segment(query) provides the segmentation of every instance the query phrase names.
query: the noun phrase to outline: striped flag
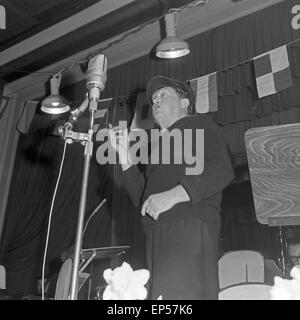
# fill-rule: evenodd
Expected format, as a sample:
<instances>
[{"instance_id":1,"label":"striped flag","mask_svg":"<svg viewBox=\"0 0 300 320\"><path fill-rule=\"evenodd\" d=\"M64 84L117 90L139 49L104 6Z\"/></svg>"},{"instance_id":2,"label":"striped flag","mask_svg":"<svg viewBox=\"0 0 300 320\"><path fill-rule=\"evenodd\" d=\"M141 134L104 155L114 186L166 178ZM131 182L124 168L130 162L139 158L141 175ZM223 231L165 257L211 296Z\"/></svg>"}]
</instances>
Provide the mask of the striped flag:
<instances>
[{"instance_id":1,"label":"striped flag","mask_svg":"<svg viewBox=\"0 0 300 320\"><path fill-rule=\"evenodd\" d=\"M98 110L95 111L94 120L93 131L96 133L99 129L100 128L104 128L108 127L107 120L108 115L108 111L113 99L111 98L107 98L109 99L103 99L98 102Z\"/></svg>"},{"instance_id":2,"label":"striped flag","mask_svg":"<svg viewBox=\"0 0 300 320\"><path fill-rule=\"evenodd\" d=\"M146 129L144 130L150 129L154 127L154 123L152 115L152 109L149 103L148 99L146 95L146 92L142 92L138 94L136 101L135 109L135 113L131 126L131 130L140 129Z\"/></svg>"},{"instance_id":3,"label":"striped flag","mask_svg":"<svg viewBox=\"0 0 300 320\"><path fill-rule=\"evenodd\" d=\"M276 49L270 51L261 55L255 57L254 60L255 74L258 94L259 98L270 95L288 88L292 86L292 78L286 44Z\"/></svg>"},{"instance_id":4,"label":"striped flag","mask_svg":"<svg viewBox=\"0 0 300 320\"><path fill-rule=\"evenodd\" d=\"M216 72L210 74L191 80L190 81L190 86L194 92L196 101L195 105L197 113L202 113L213 112L218 110L217 89L217 76Z\"/></svg>"}]
</instances>

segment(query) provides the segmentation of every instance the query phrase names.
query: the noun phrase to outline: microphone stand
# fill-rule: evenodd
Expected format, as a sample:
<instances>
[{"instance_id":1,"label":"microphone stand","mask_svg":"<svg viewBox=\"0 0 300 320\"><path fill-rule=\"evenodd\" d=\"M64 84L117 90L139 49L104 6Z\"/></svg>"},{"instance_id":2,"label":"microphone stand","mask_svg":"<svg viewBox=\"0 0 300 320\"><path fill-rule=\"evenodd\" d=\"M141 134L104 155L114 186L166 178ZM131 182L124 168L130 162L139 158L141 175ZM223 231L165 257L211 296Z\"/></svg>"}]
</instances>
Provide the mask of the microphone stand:
<instances>
[{"instance_id":1,"label":"microphone stand","mask_svg":"<svg viewBox=\"0 0 300 320\"><path fill-rule=\"evenodd\" d=\"M79 141L85 146L84 153L84 165L82 179L80 200L78 218L76 235L74 253L74 259L73 263L71 283L70 292L70 300L77 300L78 290L79 267L80 263L80 258L84 220L86 206L87 192L89 173L90 165L90 161L92 156L93 150L93 144L92 140L93 134L94 117L97 106L97 100L100 94L100 89L96 86L91 86L89 93L89 113L90 111L88 133L80 133L74 132L67 127L63 133L64 139Z\"/></svg>"},{"instance_id":2,"label":"microphone stand","mask_svg":"<svg viewBox=\"0 0 300 320\"><path fill-rule=\"evenodd\" d=\"M92 142L95 113L100 95L100 91L104 89L104 85L106 81L106 77L107 61L104 55L100 54L91 58L88 65L87 78L87 82L88 96L81 105L78 110L70 119L60 131L61 135L68 143L72 143L74 141L78 141L85 146L84 153L84 165L82 179L80 200L76 236L74 248L74 259L72 268L72 272L70 292L70 300L77 300L78 290L78 286L79 270L82 239L84 220L86 205L88 182L90 165L90 161L93 153L93 142ZM90 109L88 133L80 133L72 131L73 123L77 121L80 114L81 114L85 111L88 106Z\"/></svg>"}]
</instances>

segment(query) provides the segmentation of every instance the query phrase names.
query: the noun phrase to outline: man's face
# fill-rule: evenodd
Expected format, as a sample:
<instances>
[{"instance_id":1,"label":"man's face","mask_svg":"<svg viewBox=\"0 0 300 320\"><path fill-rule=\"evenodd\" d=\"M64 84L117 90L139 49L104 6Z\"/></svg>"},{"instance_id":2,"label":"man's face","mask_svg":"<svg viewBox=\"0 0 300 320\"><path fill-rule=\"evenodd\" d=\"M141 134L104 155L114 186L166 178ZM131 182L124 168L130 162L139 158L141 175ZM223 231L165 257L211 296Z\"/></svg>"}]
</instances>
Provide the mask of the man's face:
<instances>
[{"instance_id":1,"label":"man's face","mask_svg":"<svg viewBox=\"0 0 300 320\"><path fill-rule=\"evenodd\" d=\"M299 265L300 263L300 243L298 244L290 244L288 247L288 252L292 262L295 265Z\"/></svg>"},{"instance_id":2,"label":"man's face","mask_svg":"<svg viewBox=\"0 0 300 320\"><path fill-rule=\"evenodd\" d=\"M156 123L160 125L161 128L166 128L168 127L177 120L186 114L185 108L185 104L183 101L188 99L182 99L175 90L174 88L170 87L165 87L156 91L152 96L152 100L153 104L152 107L152 111L153 117Z\"/></svg>"}]
</instances>

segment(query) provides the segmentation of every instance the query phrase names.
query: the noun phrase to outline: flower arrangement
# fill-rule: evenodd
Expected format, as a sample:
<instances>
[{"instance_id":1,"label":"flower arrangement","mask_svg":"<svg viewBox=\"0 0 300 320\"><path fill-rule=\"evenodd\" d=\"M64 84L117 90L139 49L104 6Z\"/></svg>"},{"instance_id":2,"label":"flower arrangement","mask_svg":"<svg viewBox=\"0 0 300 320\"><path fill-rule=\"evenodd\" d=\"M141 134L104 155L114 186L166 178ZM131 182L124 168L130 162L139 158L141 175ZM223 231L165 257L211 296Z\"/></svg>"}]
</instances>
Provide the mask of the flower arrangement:
<instances>
[{"instance_id":1,"label":"flower arrangement","mask_svg":"<svg viewBox=\"0 0 300 320\"><path fill-rule=\"evenodd\" d=\"M145 269L142 269L134 271L128 263L124 262L120 267L116 267L113 271L110 267L103 272L103 277L107 284L102 297L103 300L142 300L146 299L147 295L147 290L145 286L148 281L150 277L149 271Z\"/></svg>"},{"instance_id":2,"label":"flower arrangement","mask_svg":"<svg viewBox=\"0 0 300 320\"><path fill-rule=\"evenodd\" d=\"M283 279L279 277L275 277L274 280L274 285L271 290L270 292L271 296L271 300L300 300L300 265L293 267L289 275L293 278L291 280L285 279Z\"/></svg>"}]
</instances>

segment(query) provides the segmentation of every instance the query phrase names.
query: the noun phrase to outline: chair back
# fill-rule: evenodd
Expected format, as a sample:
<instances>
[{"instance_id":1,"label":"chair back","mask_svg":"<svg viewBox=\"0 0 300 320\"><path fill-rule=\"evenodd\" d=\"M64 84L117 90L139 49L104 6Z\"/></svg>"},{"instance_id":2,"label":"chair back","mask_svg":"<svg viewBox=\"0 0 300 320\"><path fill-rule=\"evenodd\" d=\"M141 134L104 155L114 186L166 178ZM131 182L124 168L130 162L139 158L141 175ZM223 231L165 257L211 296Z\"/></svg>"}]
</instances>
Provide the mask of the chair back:
<instances>
[{"instance_id":1,"label":"chair back","mask_svg":"<svg viewBox=\"0 0 300 320\"><path fill-rule=\"evenodd\" d=\"M0 265L0 289L6 289L6 271L4 266L2 265Z\"/></svg>"},{"instance_id":2,"label":"chair back","mask_svg":"<svg viewBox=\"0 0 300 320\"><path fill-rule=\"evenodd\" d=\"M239 284L235 285L222 289L219 293L219 300L271 300L270 289L271 291L272 286L270 285L265 284L261 283L248 283L246 284Z\"/></svg>"},{"instance_id":3,"label":"chair back","mask_svg":"<svg viewBox=\"0 0 300 320\"><path fill-rule=\"evenodd\" d=\"M225 253L219 260L218 263L219 288L222 289L229 286L240 283L248 283L255 282L264 283L264 260L263 256L259 252L250 250L239 250Z\"/></svg>"},{"instance_id":4,"label":"chair back","mask_svg":"<svg viewBox=\"0 0 300 320\"><path fill-rule=\"evenodd\" d=\"M56 288L54 300L68 300L69 298L70 288L72 273L72 269L73 263L71 258L68 258L63 264L60 270L56 286Z\"/></svg>"}]
</instances>

